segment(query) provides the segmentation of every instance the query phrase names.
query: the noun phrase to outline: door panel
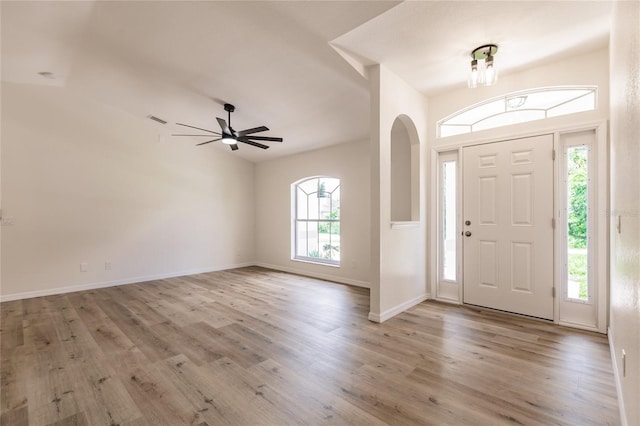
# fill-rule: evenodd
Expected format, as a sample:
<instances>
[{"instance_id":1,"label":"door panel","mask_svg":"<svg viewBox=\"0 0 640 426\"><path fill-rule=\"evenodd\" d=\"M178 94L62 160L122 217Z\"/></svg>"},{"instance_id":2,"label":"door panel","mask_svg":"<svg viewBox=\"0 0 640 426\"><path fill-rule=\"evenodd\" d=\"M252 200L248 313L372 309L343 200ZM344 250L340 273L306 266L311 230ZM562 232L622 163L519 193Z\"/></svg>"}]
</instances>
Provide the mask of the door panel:
<instances>
[{"instance_id":1,"label":"door panel","mask_svg":"<svg viewBox=\"0 0 640 426\"><path fill-rule=\"evenodd\" d=\"M553 230L552 226L554 190L553 183L553 135L545 135L535 137L468 147L463 149L463 219L471 223L463 226L464 237L463 259L464 267L463 300L467 303L553 320Z\"/></svg>"}]
</instances>

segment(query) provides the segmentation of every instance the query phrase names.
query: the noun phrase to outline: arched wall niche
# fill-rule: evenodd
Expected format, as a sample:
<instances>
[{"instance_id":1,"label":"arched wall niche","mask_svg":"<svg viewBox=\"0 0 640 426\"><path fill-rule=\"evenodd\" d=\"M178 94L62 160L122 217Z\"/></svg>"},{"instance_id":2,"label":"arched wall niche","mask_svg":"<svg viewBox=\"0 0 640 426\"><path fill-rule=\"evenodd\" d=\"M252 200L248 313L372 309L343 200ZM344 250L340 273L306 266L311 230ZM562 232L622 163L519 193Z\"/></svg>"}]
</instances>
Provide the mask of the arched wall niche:
<instances>
[{"instance_id":1,"label":"arched wall niche","mask_svg":"<svg viewBox=\"0 0 640 426\"><path fill-rule=\"evenodd\" d=\"M401 114L395 118L391 130L391 165L390 169L391 173L390 185L391 191L391 212L390 216L392 222L414 222L420 220L419 203L419 193L420 189L419 172L420 145L417 130L412 120L407 115Z\"/></svg>"}]
</instances>

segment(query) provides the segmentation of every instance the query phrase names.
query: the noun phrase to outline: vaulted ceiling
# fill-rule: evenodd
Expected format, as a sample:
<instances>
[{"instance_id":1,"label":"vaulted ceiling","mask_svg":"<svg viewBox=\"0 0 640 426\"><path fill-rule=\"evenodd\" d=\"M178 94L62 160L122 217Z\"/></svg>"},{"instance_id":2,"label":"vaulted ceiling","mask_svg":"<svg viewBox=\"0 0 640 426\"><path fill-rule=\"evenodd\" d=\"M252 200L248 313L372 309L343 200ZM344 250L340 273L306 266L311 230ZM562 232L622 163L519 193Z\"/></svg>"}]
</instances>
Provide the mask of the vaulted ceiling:
<instances>
[{"instance_id":1,"label":"vaulted ceiling","mask_svg":"<svg viewBox=\"0 0 640 426\"><path fill-rule=\"evenodd\" d=\"M217 130L215 117L225 117L222 104L228 101L237 107L232 119L236 129L266 125L272 130L263 134L284 137L284 144L273 143L267 152L244 145L235 154L254 162L340 143L367 139L369 134L369 83L333 49L351 54L364 64L382 63L427 96L465 85L470 49L489 42L501 46L495 62L503 74L546 61L607 46L610 2L470 1L421 2L363 1L266 1L192 2L188 1L126 2L2 1L1 5L2 81L63 87L141 117L154 115L170 122L158 130L167 134L181 129L173 123L180 122ZM197 149L229 149L220 143ZM175 137L175 143L192 143Z\"/></svg>"}]
</instances>

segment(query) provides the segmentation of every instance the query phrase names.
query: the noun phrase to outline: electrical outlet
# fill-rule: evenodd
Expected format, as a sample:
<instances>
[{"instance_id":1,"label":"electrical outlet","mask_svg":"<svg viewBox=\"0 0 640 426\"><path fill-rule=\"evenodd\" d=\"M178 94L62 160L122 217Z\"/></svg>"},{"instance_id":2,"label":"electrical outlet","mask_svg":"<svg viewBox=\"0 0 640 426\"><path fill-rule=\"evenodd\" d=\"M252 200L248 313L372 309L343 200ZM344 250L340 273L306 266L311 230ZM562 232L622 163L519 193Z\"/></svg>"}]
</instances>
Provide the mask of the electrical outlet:
<instances>
[{"instance_id":1,"label":"electrical outlet","mask_svg":"<svg viewBox=\"0 0 640 426\"><path fill-rule=\"evenodd\" d=\"M110 261L106 261L104 266L106 271L108 271L112 269L112 265Z\"/></svg>"},{"instance_id":2,"label":"electrical outlet","mask_svg":"<svg viewBox=\"0 0 640 426\"><path fill-rule=\"evenodd\" d=\"M81 263L80 264L80 272L87 272L88 270L88 263L84 262L83 262Z\"/></svg>"},{"instance_id":3,"label":"electrical outlet","mask_svg":"<svg viewBox=\"0 0 640 426\"><path fill-rule=\"evenodd\" d=\"M622 364L622 377L625 377L626 375L626 352L623 348L622 350L622 354L621 358Z\"/></svg>"}]
</instances>

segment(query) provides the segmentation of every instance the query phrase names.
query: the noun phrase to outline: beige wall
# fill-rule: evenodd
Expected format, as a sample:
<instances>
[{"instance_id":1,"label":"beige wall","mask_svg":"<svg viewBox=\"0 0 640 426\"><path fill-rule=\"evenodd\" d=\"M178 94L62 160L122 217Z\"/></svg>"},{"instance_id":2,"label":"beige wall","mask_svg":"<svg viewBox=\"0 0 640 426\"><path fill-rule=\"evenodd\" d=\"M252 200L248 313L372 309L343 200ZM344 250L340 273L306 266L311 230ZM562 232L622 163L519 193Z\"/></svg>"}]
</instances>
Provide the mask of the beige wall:
<instances>
[{"instance_id":1,"label":"beige wall","mask_svg":"<svg viewBox=\"0 0 640 426\"><path fill-rule=\"evenodd\" d=\"M374 321L383 321L428 298L426 278L426 219L424 182L426 182L427 164L426 134L427 124L427 103L426 98L382 65L376 65L369 68L371 95L371 190L372 194L371 205L371 297L369 318ZM417 132L419 169L421 187L418 191L419 197L418 220L406 227L392 228L391 217L391 130L396 118L404 114L411 120Z\"/></svg>"},{"instance_id":2,"label":"beige wall","mask_svg":"<svg viewBox=\"0 0 640 426\"><path fill-rule=\"evenodd\" d=\"M295 273L299 273L365 287L369 287L370 251L369 227L370 222L369 201L370 197L369 146L367 142L341 144L323 149L290 156L256 164L255 186L256 190L256 261L261 265ZM314 176L328 176L341 179L341 266L335 267L291 260L291 184L304 178Z\"/></svg>"},{"instance_id":3,"label":"beige wall","mask_svg":"<svg viewBox=\"0 0 640 426\"><path fill-rule=\"evenodd\" d=\"M13 224L2 226L2 269L1 294L4 300L21 296L25 297L225 268L252 262L254 258L254 164L214 148L196 147L189 141L168 136L166 128L152 122L88 100L79 93L73 93L63 88L2 83L2 206L5 220L10 217ZM79 272L82 261L88 264L88 272ZM105 270L105 262L111 262L111 270Z\"/></svg>"},{"instance_id":4,"label":"beige wall","mask_svg":"<svg viewBox=\"0 0 640 426\"><path fill-rule=\"evenodd\" d=\"M613 355L621 393L619 401L624 409L623 417L628 425L640 425L640 166L640 25L640 2L615 2L610 43L611 89L611 119L610 130L611 152L611 264L610 325ZM626 375L622 376L622 349L627 352ZM621 223L620 233L615 229L619 219Z\"/></svg>"}]
</instances>

